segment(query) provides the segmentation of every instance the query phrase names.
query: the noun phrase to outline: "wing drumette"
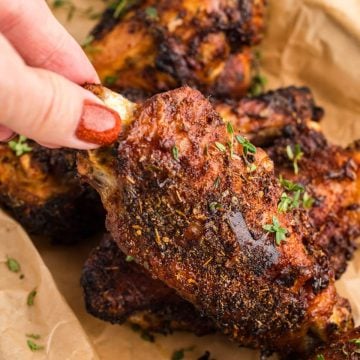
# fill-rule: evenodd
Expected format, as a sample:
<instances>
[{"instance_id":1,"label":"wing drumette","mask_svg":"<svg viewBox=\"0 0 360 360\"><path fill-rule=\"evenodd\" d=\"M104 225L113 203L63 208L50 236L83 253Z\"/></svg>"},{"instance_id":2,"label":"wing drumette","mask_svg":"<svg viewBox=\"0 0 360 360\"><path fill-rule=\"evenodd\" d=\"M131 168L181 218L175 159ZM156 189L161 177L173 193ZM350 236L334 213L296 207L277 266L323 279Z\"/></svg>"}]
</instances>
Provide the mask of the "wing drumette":
<instances>
[{"instance_id":1,"label":"wing drumette","mask_svg":"<svg viewBox=\"0 0 360 360\"><path fill-rule=\"evenodd\" d=\"M225 124L206 99L198 92L186 87L155 96L132 111L133 121L120 137L118 149L102 149L80 157L78 167L80 174L99 191L107 213L107 226L119 247L150 272L211 318L219 329L242 345L267 350L304 351L310 338L319 336L324 339L335 329L340 332L351 327L352 322L346 302L339 298L334 288L332 271L328 267L327 258L313 243L307 225L306 213L299 211L291 214L278 212L277 207L282 191L274 175L273 164L264 152L236 138L231 128Z\"/></svg>"},{"instance_id":2,"label":"wing drumette","mask_svg":"<svg viewBox=\"0 0 360 360\"><path fill-rule=\"evenodd\" d=\"M51 150L43 147L28 139L25 143L19 143L20 147L26 147L29 151L17 154L6 144L0 145L0 206L11 214L30 234L51 236L56 242L69 243L90 235L104 228L104 212L97 193L88 186L81 185L75 170L75 152L70 150Z\"/></svg>"},{"instance_id":3,"label":"wing drumette","mask_svg":"<svg viewBox=\"0 0 360 360\"><path fill-rule=\"evenodd\" d=\"M132 258L126 257L109 235L105 235L97 248L93 250L84 266L81 281L83 287L87 310L95 316L112 323L122 323L127 320L134 324L139 325L142 329L164 333L180 330L191 331L198 335L203 335L216 331L213 322L203 316L188 302L183 299L173 290L160 281L152 278L148 271L134 262Z\"/></svg>"},{"instance_id":4,"label":"wing drumette","mask_svg":"<svg viewBox=\"0 0 360 360\"><path fill-rule=\"evenodd\" d=\"M255 60L249 46L258 43L262 36L265 0L239 0L235 1L219 0L180 0L147 1L128 1L124 7L111 7L104 15L101 21L93 32L94 41L86 47L88 53L103 82L114 90L138 97L150 95L186 84L199 88L202 92L216 96L229 95L236 98L245 94L250 86L253 74L253 64Z\"/></svg>"}]
</instances>

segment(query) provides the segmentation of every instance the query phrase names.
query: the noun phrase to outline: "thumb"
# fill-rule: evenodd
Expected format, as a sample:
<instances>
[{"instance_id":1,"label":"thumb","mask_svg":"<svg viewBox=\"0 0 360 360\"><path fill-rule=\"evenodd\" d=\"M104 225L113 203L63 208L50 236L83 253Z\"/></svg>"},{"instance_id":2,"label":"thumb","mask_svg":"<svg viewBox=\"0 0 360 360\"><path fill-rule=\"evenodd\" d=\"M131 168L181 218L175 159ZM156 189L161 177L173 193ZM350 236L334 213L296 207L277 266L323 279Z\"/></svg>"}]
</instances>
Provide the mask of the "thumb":
<instances>
[{"instance_id":1,"label":"thumb","mask_svg":"<svg viewBox=\"0 0 360 360\"><path fill-rule=\"evenodd\" d=\"M110 140L114 141L120 129L120 119L118 114L112 110L105 107L99 99L91 93L61 76L47 70L34 68L27 66L5 38L0 35L0 76L2 80L0 84L0 103L5 104L4 109L0 115L0 124L16 132L43 144L48 144L52 146L61 146L80 149L89 149L98 147L95 135L91 137L92 143L82 141L90 137L80 139L78 134L86 134L86 131L76 131L80 128L89 132L93 135L97 134L101 141L104 137L109 141L109 133L116 136Z\"/></svg>"}]
</instances>

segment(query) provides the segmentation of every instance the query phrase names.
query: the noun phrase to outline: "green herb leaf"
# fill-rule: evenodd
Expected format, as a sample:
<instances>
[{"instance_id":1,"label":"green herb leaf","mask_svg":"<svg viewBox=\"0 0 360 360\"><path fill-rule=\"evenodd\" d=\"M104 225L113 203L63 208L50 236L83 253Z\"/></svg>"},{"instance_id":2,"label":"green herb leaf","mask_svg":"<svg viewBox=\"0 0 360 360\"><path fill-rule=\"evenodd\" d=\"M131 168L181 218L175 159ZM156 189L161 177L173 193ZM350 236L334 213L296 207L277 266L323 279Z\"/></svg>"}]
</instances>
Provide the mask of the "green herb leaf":
<instances>
[{"instance_id":1,"label":"green herb leaf","mask_svg":"<svg viewBox=\"0 0 360 360\"><path fill-rule=\"evenodd\" d=\"M132 323L131 328L134 332L140 333L140 337L144 340L146 341L153 342L155 341L155 336L150 333L144 330L137 324L133 324Z\"/></svg>"},{"instance_id":2,"label":"green herb leaf","mask_svg":"<svg viewBox=\"0 0 360 360\"><path fill-rule=\"evenodd\" d=\"M226 147L222 144L218 142L215 142L215 145L219 151L224 152L226 152Z\"/></svg>"},{"instance_id":3,"label":"green herb leaf","mask_svg":"<svg viewBox=\"0 0 360 360\"><path fill-rule=\"evenodd\" d=\"M320 354L318 356L317 354L316 360L325 360L325 359L324 355Z\"/></svg>"},{"instance_id":4,"label":"green herb leaf","mask_svg":"<svg viewBox=\"0 0 360 360\"><path fill-rule=\"evenodd\" d=\"M172 355L171 360L180 360L184 359L185 353L186 352L194 350L194 348L196 347L192 346L188 348L178 349L180 350L175 350Z\"/></svg>"},{"instance_id":5,"label":"green herb leaf","mask_svg":"<svg viewBox=\"0 0 360 360\"><path fill-rule=\"evenodd\" d=\"M177 145L173 146L172 150L172 154L173 158L177 161L179 158L179 152L177 146L175 146Z\"/></svg>"},{"instance_id":6,"label":"green herb leaf","mask_svg":"<svg viewBox=\"0 0 360 360\"><path fill-rule=\"evenodd\" d=\"M27 305L29 306L33 306L34 304L34 300L37 294L37 292L35 288L34 290L33 290L28 294L27 301Z\"/></svg>"},{"instance_id":7,"label":"green herb leaf","mask_svg":"<svg viewBox=\"0 0 360 360\"><path fill-rule=\"evenodd\" d=\"M26 337L37 340L41 338L42 337L38 334L26 334Z\"/></svg>"},{"instance_id":8,"label":"green herb leaf","mask_svg":"<svg viewBox=\"0 0 360 360\"><path fill-rule=\"evenodd\" d=\"M294 209L299 207L300 205L300 200L301 190L297 190L294 194L291 205L291 209Z\"/></svg>"},{"instance_id":9,"label":"green herb leaf","mask_svg":"<svg viewBox=\"0 0 360 360\"><path fill-rule=\"evenodd\" d=\"M294 173L297 174L298 174L299 170L298 163L300 161L304 154L301 150L301 148L299 144L296 144L294 148L294 149L290 146L292 145L287 145L286 150L287 155L289 159L293 162Z\"/></svg>"},{"instance_id":10,"label":"green herb leaf","mask_svg":"<svg viewBox=\"0 0 360 360\"><path fill-rule=\"evenodd\" d=\"M227 132L231 135L235 134L234 133L234 130L232 125L229 121L226 126L227 126Z\"/></svg>"},{"instance_id":11,"label":"green herb leaf","mask_svg":"<svg viewBox=\"0 0 360 360\"><path fill-rule=\"evenodd\" d=\"M134 257L130 255L127 255L125 260L127 261L125 262L132 262L134 259Z\"/></svg>"},{"instance_id":12,"label":"green herb leaf","mask_svg":"<svg viewBox=\"0 0 360 360\"><path fill-rule=\"evenodd\" d=\"M141 335L139 336L144 340L150 342L155 342L155 338L154 335L146 331L142 331Z\"/></svg>"},{"instance_id":13,"label":"green herb leaf","mask_svg":"<svg viewBox=\"0 0 360 360\"><path fill-rule=\"evenodd\" d=\"M315 199L310 196L306 191L303 195L303 207L306 209L310 209L313 205L315 201Z\"/></svg>"},{"instance_id":14,"label":"green herb leaf","mask_svg":"<svg viewBox=\"0 0 360 360\"><path fill-rule=\"evenodd\" d=\"M184 349L182 349L174 351L172 355L171 360L180 360L184 359L184 351L185 353Z\"/></svg>"},{"instance_id":15,"label":"green herb leaf","mask_svg":"<svg viewBox=\"0 0 360 360\"><path fill-rule=\"evenodd\" d=\"M354 343L356 346L360 347L360 339L353 339L349 340L350 343Z\"/></svg>"},{"instance_id":16,"label":"green herb leaf","mask_svg":"<svg viewBox=\"0 0 360 360\"><path fill-rule=\"evenodd\" d=\"M214 182L213 185L213 186L215 189L219 187L221 180L220 176L217 176L217 177Z\"/></svg>"},{"instance_id":17,"label":"green herb leaf","mask_svg":"<svg viewBox=\"0 0 360 360\"><path fill-rule=\"evenodd\" d=\"M267 81L266 77L260 74L255 74L257 75L253 76L251 86L248 93L249 96L257 96L264 92Z\"/></svg>"},{"instance_id":18,"label":"green herb leaf","mask_svg":"<svg viewBox=\"0 0 360 360\"><path fill-rule=\"evenodd\" d=\"M280 200L278 204L278 211L281 212L287 212L289 209L292 202L292 198L287 195L286 193L282 193Z\"/></svg>"},{"instance_id":19,"label":"green herb leaf","mask_svg":"<svg viewBox=\"0 0 360 360\"><path fill-rule=\"evenodd\" d=\"M152 20L157 20L158 18L158 13L156 8L150 6L145 9L145 12L148 18Z\"/></svg>"},{"instance_id":20,"label":"green herb leaf","mask_svg":"<svg viewBox=\"0 0 360 360\"><path fill-rule=\"evenodd\" d=\"M245 157L246 157L248 153L256 154L256 147L248 140L244 137L240 135L238 135L235 137L239 144L240 143L243 147L243 152Z\"/></svg>"},{"instance_id":21,"label":"green herb leaf","mask_svg":"<svg viewBox=\"0 0 360 360\"><path fill-rule=\"evenodd\" d=\"M106 86L110 86L114 85L117 81L118 80L118 76L114 75L115 76L106 76L104 79L104 83Z\"/></svg>"},{"instance_id":22,"label":"green herb leaf","mask_svg":"<svg viewBox=\"0 0 360 360\"><path fill-rule=\"evenodd\" d=\"M215 210L220 210L222 207L222 205L216 202L211 202L209 205L209 209L213 212L217 211Z\"/></svg>"},{"instance_id":23,"label":"green herb leaf","mask_svg":"<svg viewBox=\"0 0 360 360\"><path fill-rule=\"evenodd\" d=\"M247 171L250 173L254 172L257 168L257 167L256 165L252 163L253 164L249 164L247 167Z\"/></svg>"},{"instance_id":24,"label":"green herb leaf","mask_svg":"<svg viewBox=\"0 0 360 360\"><path fill-rule=\"evenodd\" d=\"M118 19L124 15L129 9L139 3L140 0L115 0L110 6L110 8L114 10L113 17L117 19Z\"/></svg>"},{"instance_id":25,"label":"green herb leaf","mask_svg":"<svg viewBox=\"0 0 360 360\"><path fill-rule=\"evenodd\" d=\"M8 268L11 272L13 272L18 273L21 269L21 267L19 263L16 259L8 257L7 258L6 264Z\"/></svg>"},{"instance_id":26,"label":"green herb leaf","mask_svg":"<svg viewBox=\"0 0 360 360\"><path fill-rule=\"evenodd\" d=\"M32 152L32 148L26 143L27 139L25 136L21 135L20 135L17 140L13 140L8 143L9 148L15 152L16 156L20 156L28 152Z\"/></svg>"},{"instance_id":27,"label":"green herb leaf","mask_svg":"<svg viewBox=\"0 0 360 360\"><path fill-rule=\"evenodd\" d=\"M284 179L282 176L280 174L279 181L281 185L285 190L292 191L296 191L301 190L299 191L304 191L304 187L300 184L295 183L289 180Z\"/></svg>"},{"instance_id":28,"label":"green herb leaf","mask_svg":"<svg viewBox=\"0 0 360 360\"><path fill-rule=\"evenodd\" d=\"M36 344L36 343L29 339L27 340L27 344L31 351L36 351L44 349L44 346Z\"/></svg>"},{"instance_id":29,"label":"green herb leaf","mask_svg":"<svg viewBox=\"0 0 360 360\"><path fill-rule=\"evenodd\" d=\"M287 229L284 228L280 226L279 219L278 221L277 217L273 216L272 220L273 222L274 223L270 224L263 225L263 229L268 232L271 233L275 233L275 240L277 246L281 245L281 241L285 241L286 239Z\"/></svg>"}]
</instances>

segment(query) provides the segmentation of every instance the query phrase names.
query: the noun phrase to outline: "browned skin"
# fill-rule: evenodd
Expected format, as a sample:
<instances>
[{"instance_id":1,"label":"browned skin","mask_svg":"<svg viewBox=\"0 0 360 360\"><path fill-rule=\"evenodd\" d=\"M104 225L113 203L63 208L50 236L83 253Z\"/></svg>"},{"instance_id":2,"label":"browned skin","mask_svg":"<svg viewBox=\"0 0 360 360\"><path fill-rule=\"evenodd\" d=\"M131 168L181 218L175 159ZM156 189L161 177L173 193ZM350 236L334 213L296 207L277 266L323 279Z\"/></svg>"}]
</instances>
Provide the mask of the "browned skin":
<instances>
[{"instance_id":1,"label":"browned skin","mask_svg":"<svg viewBox=\"0 0 360 360\"><path fill-rule=\"evenodd\" d=\"M95 40L85 48L104 84L112 89L137 98L158 93L186 84L199 89L204 93L216 96L230 95L236 99L247 92L254 74L255 60L249 46L258 43L262 36L265 0L238 0L234 1L224 0L144 0L142 1L129 1L128 4L136 4L123 11L117 19L114 16L114 10L108 9L93 32Z\"/></svg>"},{"instance_id":2,"label":"browned skin","mask_svg":"<svg viewBox=\"0 0 360 360\"><path fill-rule=\"evenodd\" d=\"M330 262L336 273L337 279L345 270L348 262L351 258L356 247L356 241L360 233L360 153L358 143L348 149L329 144L322 133L305 127L289 126L284 129L283 136L277 139L267 151L274 162L276 173L303 185L308 193L314 198L315 202L309 211L309 219L314 232L315 242L323 248L330 257ZM293 166L286 153L286 148L289 144L294 148L295 144L299 144L304 155L299 162L299 174L294 174Z\"/></svg>"},{"instance_id":3,"label":"browned skin","mask_svg":"<svg viewBox=\"0 0 360 360\"><path fill-rule=\"evenodd\" d=\"M158 280L152 279L148 271L133 261L129 262L109 235L104 235L98 247L93 250L83 269L81 282L83 287L87 310L92 314L104 320L114 323L122 323L127 320L134 324L140 325L145 330L167 333L178 330L192 331L198 335L204 335L215 331L213 323L196 311L192 305L177 295L174 291Z\"/></svg>"},{"instance_id":4,"label":"browned skin","mask_svg":"<svg viewBox=\"0 0 360 360\"><path fill-rule=\"evenodd\" d=\"M296 87L292 86L267 92L261 95L254 97L245 97L238 101L226 99L225 101L214 101L214 106L224 120L232 123L234 128L240 133L244 135L257 145L262 146L267 146L273 143L275 138L283 136L284 128L290 125L305 125L320 121L323 115L323 110L315 104L311 91L305 87Z\"/></svg>"},{"instance_id":5,"label":"browned skin","mask_svg":"<svg viewBox=\"0 0 360 360\"><path fill-rule=\"evenodd\" d=\"M302 211L280 214L276 211L281 189L274 174L272 162L262 150L258 149L256 155L247 159L258 167L251 173L242 157L230 158L228 149L223 153L214 146L215 142L226 144L230 139L224 123L205 98L198 92L186 87L155 96L139 106L135 114L135 120L119 140L118 150L112 149L95 151L79 158L78 169L81 175L99 191L108 214L107 226L121 250L132 256L154 276L173 288L184 298L213 319L218 328L242 345L271 351L281 349L283 354L294 349L304 351L304 338L317 335L324 339L334 330L341 332L353 326L347 303L337 296L333 283L334 279L325 255L315 247L308 232L306 214ZM287 241L275 246L273 234L267 234L261 226L271 223L274 215L288 232ZM242 155L242 147L234 142L234 153ZM172 150L176 144L180 159L173 159Z\"/></svg>"},{"instance_id":6,"label":"browned skin","mask_svg":"<svg viewBox=\"0 0 360 360\"><path fill-rule=\"evenodd\" d=\"M315 355L309 357L308 360L360 360L360 327L358 327L344 334L340 337L335 339L330 343L320 347L315 351Z\"/></svg>"},{"instance_id":7,"label":"browned skin","mask_svg":"<svg viewBox=\"0 0 360 360\"><path fill-rule=\"evenodd\" d=\"M57 241L68 243L90 235L103 228L104 218L104 213L97 194L90 187L81 185L75 171L75 152L68 150L52 150L48 149L28 140L29 147L33 148L31 152L18 156L5 144L0 145L0 206L14 216L26 230L32 234L49 236Z\"/></svg>"}]
</instances>

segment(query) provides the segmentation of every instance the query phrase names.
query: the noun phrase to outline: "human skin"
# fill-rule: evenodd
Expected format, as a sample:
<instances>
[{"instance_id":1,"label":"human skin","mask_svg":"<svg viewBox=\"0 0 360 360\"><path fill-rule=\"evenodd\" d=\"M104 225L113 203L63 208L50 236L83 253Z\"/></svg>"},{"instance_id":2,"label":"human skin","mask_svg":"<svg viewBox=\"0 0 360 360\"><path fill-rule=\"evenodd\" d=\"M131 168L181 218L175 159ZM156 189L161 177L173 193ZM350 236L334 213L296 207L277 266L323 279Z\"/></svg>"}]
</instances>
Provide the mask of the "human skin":
<instances>
[{"instance_id":1,"label":"human skin","mask_svg":"<svg viewBox=\"0 0 360 360\"><path fill-rule=\"evenodd\" d=\"M119 127L120 120L117 114L106 108L96 96L81 87L85 82L98 83L99 77L79 45L54 17L44 0L32 0L28 1L18 0L9 1L0 0L0 102L1 106L0 121L0 141L6 141L16 133L22 134L45 146L52 147L67 147L81 149L87 149L96 148L99 144L96 139L91 142L81 134L85 132L76 132L80 125L98 133L105 132ZM97 121L93 122L95 112Z\"/></svg>"}]
</instances>

